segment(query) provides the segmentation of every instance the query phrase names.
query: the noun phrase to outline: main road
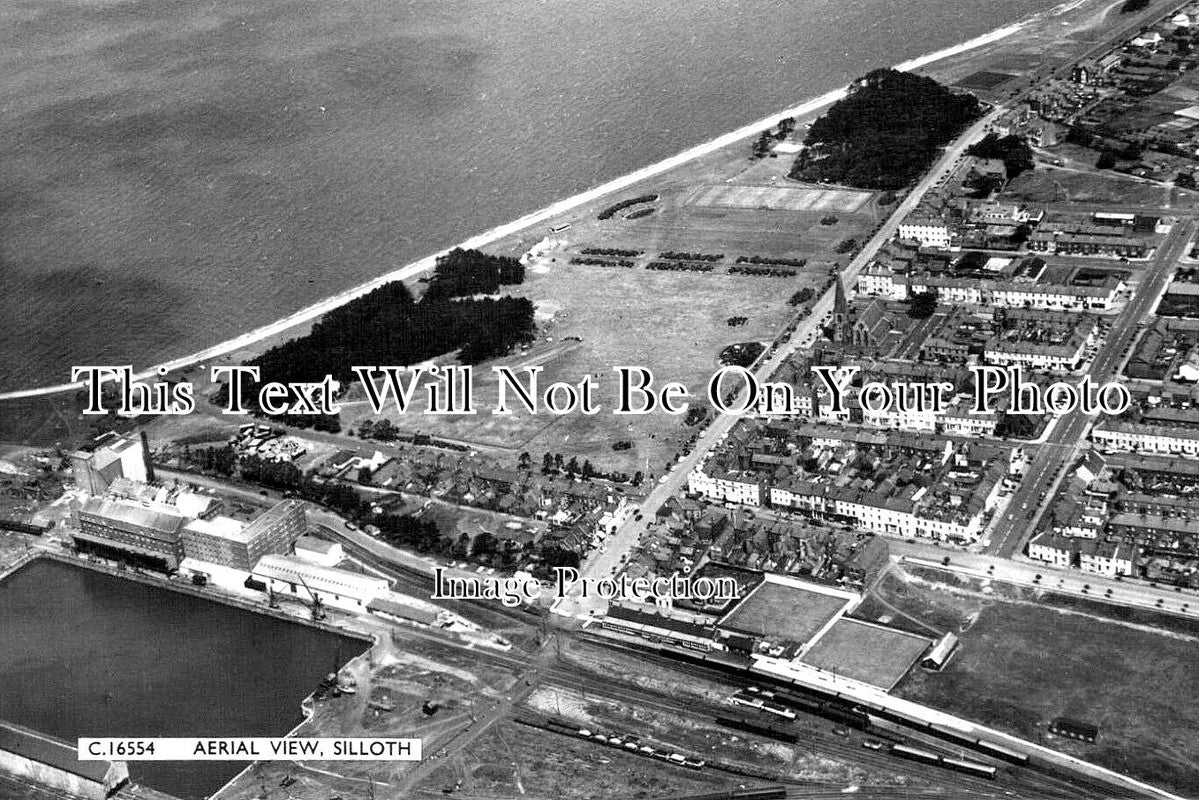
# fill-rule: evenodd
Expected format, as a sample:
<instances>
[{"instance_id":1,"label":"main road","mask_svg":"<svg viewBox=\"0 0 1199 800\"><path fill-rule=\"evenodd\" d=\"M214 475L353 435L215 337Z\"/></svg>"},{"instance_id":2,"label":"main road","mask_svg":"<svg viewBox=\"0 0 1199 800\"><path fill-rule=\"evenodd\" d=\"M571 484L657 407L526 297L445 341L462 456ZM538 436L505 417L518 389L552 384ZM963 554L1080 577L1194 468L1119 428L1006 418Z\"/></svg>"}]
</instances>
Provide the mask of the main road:
<instances>
[{"instance_id":1,"label":"main road","mask_svg":"<svg viewBox=\"0 0 1199 800\"><path fill-rule=\"evenodd\" d=\"M986 547L987 552L1007 558L1021 552L1043 509L1051 500L1066 471L1084 447L1086 434L1094 418L1078 410L1058 417L1044 443L1037 446L1031 465L1009 503L1006 514L994 525ZM1149 318L1194 232L1194 220L1176 223L1155 253L1126 308L1119 314L1094 360L1089 374L1093 383L1100 385L1117 375L1143 321Z\"/></svg>"},{"instance_id":2,"label":"main road","mask_svg":"<svg viewBox=\"0 0 1199 800\"><path fill-rule=\"evenodd\" d=\"M581 581L577 583L575 592L557 603L554 608L556 613L579 617L589 617L605 609L606 602L592 594L585 598L581 596L582 585L614 576L645 534L656 513L667 500L682 491L690 474L728 434L741 417L737 414L720 415L704 430L692 451L684 456L663 476L633 513L627 515L624 522L606 542L605 548L592 554L580 568ZM981 138L987 130L1006 110L998 105L973 124L950 144L927 174L897 206L891 215L841 273L841 281L852 287L861 271L874 260L880 248L896 234L903 219L914 210L927 192L950 174L969 146ZM790 359L805 340L816 334L822 321L833 309L835 290L829 289L814 305L785 342L776 341L753 370L754 377L759 383L767 381Z\"/></svg>"}]
</instances>

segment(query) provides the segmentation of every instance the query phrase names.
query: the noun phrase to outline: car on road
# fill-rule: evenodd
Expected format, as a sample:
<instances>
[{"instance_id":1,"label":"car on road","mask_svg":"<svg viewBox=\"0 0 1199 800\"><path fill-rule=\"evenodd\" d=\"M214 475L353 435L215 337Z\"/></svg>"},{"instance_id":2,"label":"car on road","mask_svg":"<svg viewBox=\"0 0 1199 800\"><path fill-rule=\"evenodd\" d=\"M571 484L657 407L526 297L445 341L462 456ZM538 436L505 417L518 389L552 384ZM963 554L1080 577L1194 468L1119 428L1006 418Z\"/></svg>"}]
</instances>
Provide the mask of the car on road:
<instances>
[{"instance_id":1,"label":"car on road","mask_svg":"<svg viewBox=\"0 0 1199 800\"><path fill-rule=\"evenodd\" d=\"M867 740L863 742L862 746L867 749L874 750L880 750L884 747L883 743L875 740Z\"/></svg>"}]
</instances>

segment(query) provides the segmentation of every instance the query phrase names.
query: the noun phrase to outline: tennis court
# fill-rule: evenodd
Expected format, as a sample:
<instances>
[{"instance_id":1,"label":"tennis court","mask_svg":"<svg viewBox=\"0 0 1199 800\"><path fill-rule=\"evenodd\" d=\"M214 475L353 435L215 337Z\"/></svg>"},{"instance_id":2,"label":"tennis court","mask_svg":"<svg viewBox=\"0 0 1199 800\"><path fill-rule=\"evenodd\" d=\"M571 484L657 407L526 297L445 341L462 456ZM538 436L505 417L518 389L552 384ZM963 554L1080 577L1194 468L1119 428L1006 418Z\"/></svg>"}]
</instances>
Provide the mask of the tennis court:
<instances>
[{"instance_id":1,"label":"tennis court","mask_svg":"<svg viewBox=\"0 0 1199 800\"><path fill-rule=\"evenodd\" d=\"M690 203L697 206L795 211L836 211L846 213L857 212L871 197L871 193L851 190L764 186L716 185L702 188L691 198Z\"/></svg>"}]
</instances>

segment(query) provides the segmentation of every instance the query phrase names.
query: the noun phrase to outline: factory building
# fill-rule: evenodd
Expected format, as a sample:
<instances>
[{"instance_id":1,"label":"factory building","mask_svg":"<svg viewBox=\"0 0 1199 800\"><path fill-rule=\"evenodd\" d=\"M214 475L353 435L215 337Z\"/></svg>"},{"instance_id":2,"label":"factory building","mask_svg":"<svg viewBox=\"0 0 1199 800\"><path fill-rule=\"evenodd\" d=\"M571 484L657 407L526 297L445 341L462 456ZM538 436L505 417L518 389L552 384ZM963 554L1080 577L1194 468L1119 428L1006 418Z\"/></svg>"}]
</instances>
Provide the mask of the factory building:
<instances>
[{"instance_id":1,"label":"factory building","mask_svg":"<svg viewBox=\"0 0 1199 800\"><path fill-rule=\"evenodd\" d=\"M115 479L124 478L142 482L147 481L147 472L141 443L136 440L118 437L91 452L77 451L71 454L72 471L78 488L94 495L104 494Z\"/></svg>"},{"instance_id":2,"label":"factory building","mask_svg":"<svg viewBox=\"0 0 1199 800\"><path fill-rule=\"evenodd\" d=\"M321 566L333 567L344 558L344 551L341 544L329 541L310 535L303 535L295 541L294 550L296 557Z\"/></svg>"},{"instance_id":3,"label":"factory building","mask_svg":"<svg viewBox=\"0 0 1199 800\"><path fill-rule=\"evenodd\" d=\"M177 569L184 555L181 532L186 520L184 516L164 510L153 509L121 500L102 498L89 498L77 512L79 530L72 534L76 547L82 551L91 552L106 558L128 562L145 568L166 572Z\"/></svg>"},{"instance_id":4,"label":"factory building","mask_svg":"<svg viewBox=\"0 0 1199 800\"><path fill-rule=\"evenodd\" d=\"M269 554L261 558L253 570L252 577L264 583L267 588L285 596L290 595L302 600L309 601L315 598L325 605L352 611L364 612L372 601L388 593L391 589L386 579L313 564L292 556Z\"/></svg>"},{"instance_id":5,"label":"factory building","mask_svg":"<svg viewBox=\"0 0 1199 800\"><path fill-rule=\"evenodd\" d=\"M305 533L307 526L304 505L296 500L284 500L248 524L226 517L192 520L182 530L183 547L187 557L202 561L248 572L263 556L273 553L287 553L294 541Z\"/></svg>"},{"instance_id":6,"label":"factory building","mask_svg":"<svg viewBox=\"0 0 1199 800\"><path fill-rule=\"evenodd\" d=\"M0 721L0 771L13 775L22 780L52 789L65 795L93 800L104 800L118 791L129 779L128 766L122 761L79 761L75 747L63 741L11 723Z\"/></svg>"}]
</instances>

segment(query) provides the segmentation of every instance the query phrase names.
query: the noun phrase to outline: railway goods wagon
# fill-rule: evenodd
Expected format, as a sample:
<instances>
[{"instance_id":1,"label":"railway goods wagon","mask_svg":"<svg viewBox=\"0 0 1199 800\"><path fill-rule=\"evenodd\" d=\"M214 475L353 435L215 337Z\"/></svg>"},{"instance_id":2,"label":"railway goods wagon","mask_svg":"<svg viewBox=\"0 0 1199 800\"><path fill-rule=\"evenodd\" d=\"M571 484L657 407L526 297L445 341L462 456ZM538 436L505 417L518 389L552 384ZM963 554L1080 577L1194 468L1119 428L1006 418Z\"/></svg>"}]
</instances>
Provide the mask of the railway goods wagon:
<instances>
[{"instance_id":1,"label":"railway goods wagon","mask_svg":"<svg viewBox=\"0 0 1199 800\"><path fill-rule=\"evenodd\" d=\"M963 759L944 757L941 760L941 764L946 767L958 771L994 780L997 772L996 767Z\"/></svg>"},{"instance_id":2,"label":"railway goods wagon","mask_svg":"<svg viewBox=\"0 0 1199 800\"><path fill-rule=\"evenodd\" d=\"M718 724L739 730L745 731L791 743L795 743L798 738L796 726L789 721L763 715L748 716L731 711L716 718Z\"/></svg>"}]
</instances>

